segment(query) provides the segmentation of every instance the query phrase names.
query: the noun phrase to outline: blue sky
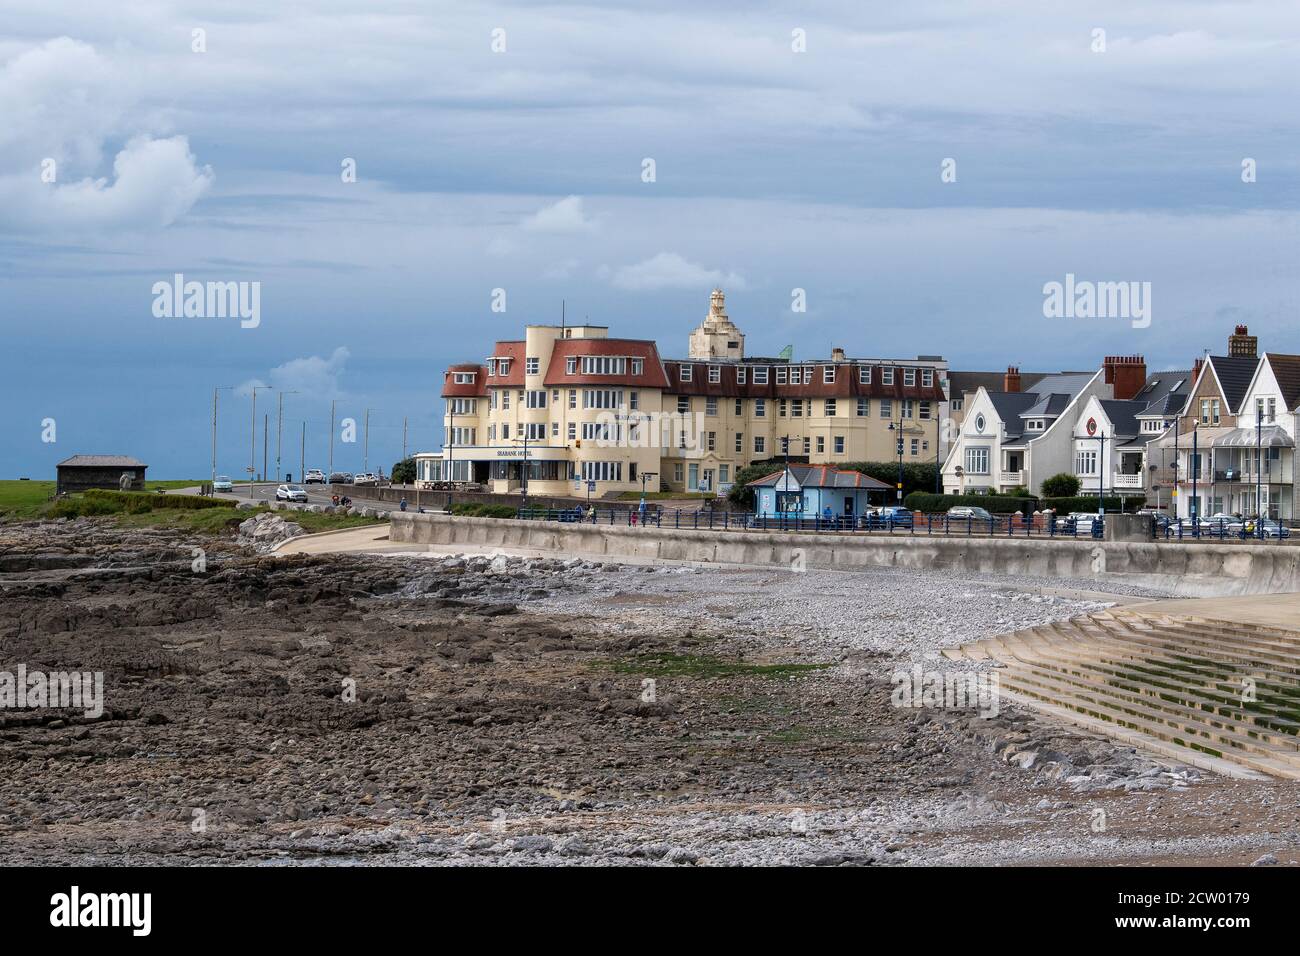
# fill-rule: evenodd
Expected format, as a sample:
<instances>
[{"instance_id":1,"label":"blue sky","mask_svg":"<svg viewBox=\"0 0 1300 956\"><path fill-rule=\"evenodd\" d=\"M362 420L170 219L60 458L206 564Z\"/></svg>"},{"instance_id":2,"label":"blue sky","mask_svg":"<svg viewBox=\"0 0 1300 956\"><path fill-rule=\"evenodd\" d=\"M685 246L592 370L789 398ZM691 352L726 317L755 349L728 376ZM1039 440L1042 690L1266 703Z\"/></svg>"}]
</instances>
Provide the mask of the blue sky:
<instances>
[{"instance_id":1,"label":"blue sky","mask_svg":"<svg viewBox=\"0 0 1300 956\"><path fill-rule=\"evenodd\" d=\"M1204 348L1221 351L1232 324L1245 321L1271 350L1300 353L1296 282L1300 147L1293 104L1300 64L1300 8L1290 2L999 2L687 3L169 2L0 4L0 318L4 323L0 477L53 477L53 463L74 453L130 453L148 462L154 478L208 474L212 387L223 384L218 470L235 475L249 463L249 382L285 389L285 461L297 470L300 422L308 422L308 465L324 467L331 398L342 417L371 415L370 463L388 466L400 455L404 416L412 450L440 445L437 392L446 363L483 358L494 339L518 337L524 324L586 317L618 334L657 339L665 356L679 355L718 283L754 354L795 344L795 356L944 354L955 368L1093 369L1105 353L1144 353L1151 368L1186 367ZM1089 280L1152 282L1153 323L1043 318L1043 285L1070 273ZM198 281L259 281L262 321L154 317L152 286L178 272ZM335 445L335 467L362 468L361 445ZM791 289L806 289L807 312L791 312ZM494 288L508 293L505 313L490 310ZM356 160L357 182L342 182L341 163ZM275 392L259 392L258 411L274 411ZM57 442L42 442L44 419L55 419ZM946 158L956 160L956 182L940 181ZM1241 181L1245 158L1255 160L1256 182ZM642 181L643 159L655 160L655 182ZM493 30L504 30L505 52L493 52Z\"/></svg>"}]
</instances>

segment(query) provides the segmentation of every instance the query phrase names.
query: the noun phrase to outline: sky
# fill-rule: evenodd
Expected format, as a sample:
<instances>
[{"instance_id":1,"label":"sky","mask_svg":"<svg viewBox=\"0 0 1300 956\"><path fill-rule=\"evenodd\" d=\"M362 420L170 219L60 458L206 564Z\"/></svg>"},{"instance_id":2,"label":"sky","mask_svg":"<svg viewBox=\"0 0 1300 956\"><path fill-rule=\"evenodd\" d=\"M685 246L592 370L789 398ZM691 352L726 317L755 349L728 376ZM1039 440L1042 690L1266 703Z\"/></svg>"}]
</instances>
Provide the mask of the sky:
<instances>
[{"instance_id":1,"label":"sky","mask_svg":"<svg viewBox=\"0 0 1300 956\"><path fill-rule=\"evenodd\" d=\"M943 355L954 369L1095 369L1105 354L1144 354L1150 369L1187 368L1203 351L1222 352L1233 324L1247 323L1265 350L1300 353L1296 284L1300 159L1295 102L1300 74L1300 6L1288 0L1066 3L1046 0L867 2L454 3L134 0L130 3L0 1L0 477L53 478L55 462L74 454L129 454L149 464L150 478L207 477L211 466L213 388L219 391L217 472L237 476L262 459L264 413L271 473L281 432L283 469L297 473L304 433L307 467L327 467L333 402L335 469L385 468L409 451L440 448L440 374L449 362L480 360L528 324L590 320L618 336L657 339L663 357L680 357L717 284L753 355L793 346L795 357ZM1150 283L1151 322L1044 315L1045 283L1082 281ZM257 318L160 315L158 283L256 283ZM357 442L341 441L342 419L356 419Z\"/></svg>"}]
</instances>

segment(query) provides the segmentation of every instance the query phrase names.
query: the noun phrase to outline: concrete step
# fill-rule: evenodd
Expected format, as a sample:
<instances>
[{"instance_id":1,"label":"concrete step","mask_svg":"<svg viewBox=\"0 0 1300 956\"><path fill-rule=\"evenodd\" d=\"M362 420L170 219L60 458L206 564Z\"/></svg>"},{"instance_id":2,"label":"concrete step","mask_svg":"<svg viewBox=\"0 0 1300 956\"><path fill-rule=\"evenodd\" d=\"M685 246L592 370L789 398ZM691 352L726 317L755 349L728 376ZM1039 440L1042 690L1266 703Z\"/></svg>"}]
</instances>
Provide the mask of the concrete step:
<instances>
[{"instance_id":1,"label":"concrete step","mask_svg":"<svg viewBox=\"0 0 1300 956\"><path fill-rule=\"evenodd\" d=\"M1300 648L1291 659L1268 651L1252 651L1248 646L1239 649L1224 642L1213 642L1189 632L1171 633L1163 631L1128 627L1122 620L1117 626L1128 628L1124 631L1112 630L1121 640L1129 642L1136 648L1146 648L1184 661L1190 666L1197 666L1197 662L1209 661L1219 665L1230 665L1248 668L1252 673L1265 672L1273 679L1286 683L1293 683L1300 679L1300 674L1290 661L1300 665Z\"/></svg>"}]
</instances>

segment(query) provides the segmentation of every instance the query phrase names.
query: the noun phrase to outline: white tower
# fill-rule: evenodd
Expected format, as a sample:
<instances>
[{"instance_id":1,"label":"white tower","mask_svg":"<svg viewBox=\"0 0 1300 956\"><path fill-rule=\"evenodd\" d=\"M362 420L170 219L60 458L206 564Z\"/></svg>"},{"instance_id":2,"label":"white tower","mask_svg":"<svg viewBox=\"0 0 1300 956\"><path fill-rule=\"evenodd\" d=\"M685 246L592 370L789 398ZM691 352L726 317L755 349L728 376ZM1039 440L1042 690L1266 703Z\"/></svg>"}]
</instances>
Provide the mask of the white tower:
<instances>
[{"instance_id":1,"label":"white tower","mask_svg":"<svg viewBox=\"0 0 1300 956\"><path fill-rule=\"evenodd\" d=\"M725 297L723 291L716 288L711 292L709 313L701 324L690 334L688 356L692 359L703 359L722 358L740 360L744 354L744 336L735 324L731 322L725 310Z\"/></svg>"}]
</instances>

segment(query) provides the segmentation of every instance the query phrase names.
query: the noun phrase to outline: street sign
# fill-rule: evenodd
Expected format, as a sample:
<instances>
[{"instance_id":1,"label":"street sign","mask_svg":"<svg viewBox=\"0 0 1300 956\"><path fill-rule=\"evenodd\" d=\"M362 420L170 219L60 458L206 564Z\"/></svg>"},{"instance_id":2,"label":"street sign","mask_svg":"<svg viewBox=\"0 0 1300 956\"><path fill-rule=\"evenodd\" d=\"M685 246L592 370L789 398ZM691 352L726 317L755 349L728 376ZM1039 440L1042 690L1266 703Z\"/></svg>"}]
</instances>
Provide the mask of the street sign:
<instances>
[{"instance_id":1,"label":"street sign","mask_svg":"<svg viewBox=\"0 0 1300 956\"><path fill-rule=\"evenodd\" d=\"M596 490L596 482L593 480L589 480L587 483L587 490L592 491Z\"/></svg>"}]
</instances>

